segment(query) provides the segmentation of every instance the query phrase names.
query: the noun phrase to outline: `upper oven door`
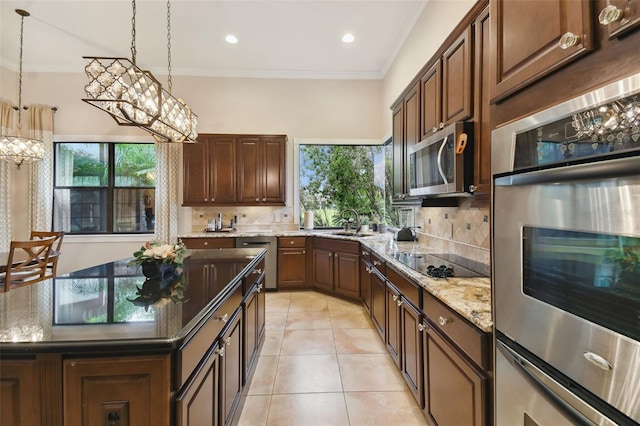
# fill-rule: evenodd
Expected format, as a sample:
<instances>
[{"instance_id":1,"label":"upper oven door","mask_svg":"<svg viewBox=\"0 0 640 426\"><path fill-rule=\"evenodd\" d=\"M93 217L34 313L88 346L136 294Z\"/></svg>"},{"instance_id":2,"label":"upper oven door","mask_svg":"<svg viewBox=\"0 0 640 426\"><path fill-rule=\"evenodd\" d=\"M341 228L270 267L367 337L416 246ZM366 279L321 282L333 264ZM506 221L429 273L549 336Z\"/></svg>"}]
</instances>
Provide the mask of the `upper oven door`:
<instances>
[{"instance_id":1,"label":"upper oven door","mask_svg":"<svg viewBox=\"0 0 640 426\"><path fill-rule=\"evenodd\" d=\"M498 177L494 179L493 234L494 321L497 329L596 395L640 423L640 258L640 156L630 157Z\"/></svg>"}]
</instances>

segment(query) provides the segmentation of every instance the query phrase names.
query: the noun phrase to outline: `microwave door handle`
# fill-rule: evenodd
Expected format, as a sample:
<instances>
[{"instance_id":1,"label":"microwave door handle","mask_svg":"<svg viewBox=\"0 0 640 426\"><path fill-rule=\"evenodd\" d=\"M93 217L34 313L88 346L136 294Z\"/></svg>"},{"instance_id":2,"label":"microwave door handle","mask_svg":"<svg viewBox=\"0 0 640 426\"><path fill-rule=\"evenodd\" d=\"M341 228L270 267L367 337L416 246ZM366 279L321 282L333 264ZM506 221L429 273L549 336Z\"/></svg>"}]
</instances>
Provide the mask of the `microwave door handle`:
<instances>
[{"instance_id":1,"label":"microwave door handle","mask_svg":"<svg viewBox=\"0 0 640 426\"><path fill-rule=\"evenodd\" d=\"M446 135L444 139L442 144L438 150L437 161L438 170L443 180L445 185L449 183L442 168L442 162L441 164L442 157L442 153L446 145L448 137L448 135Z\"/></svg>"},{"instance_id":2,"label":"microwave door handle","mask_svg":"<svg viewBox=\"0 0 640 426\"><path fill-rule=\"evenodd\" d=\"M541 388L545 395L561 409L571 416L576 417L584 423L590 424L607 425L614 425L618 424L607 417L595 408L580 399L562 385L542 371L529 361L516 352L501 341L497 339L496 344L498 350L509 359L531 380Z\"/></svg>"}]
</instances>

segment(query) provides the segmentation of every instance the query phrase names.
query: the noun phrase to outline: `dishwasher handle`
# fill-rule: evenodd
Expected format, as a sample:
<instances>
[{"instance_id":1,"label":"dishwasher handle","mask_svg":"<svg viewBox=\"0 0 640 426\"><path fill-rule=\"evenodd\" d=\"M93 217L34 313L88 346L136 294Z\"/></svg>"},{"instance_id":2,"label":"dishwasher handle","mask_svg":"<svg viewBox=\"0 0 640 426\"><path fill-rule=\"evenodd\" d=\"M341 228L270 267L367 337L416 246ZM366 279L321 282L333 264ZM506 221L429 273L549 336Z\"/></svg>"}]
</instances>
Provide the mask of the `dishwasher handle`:
<instances>
[{"instance_id":1,"label":"dishwasher handle","mask_svg":"<svg viewBox=\"0 0 640 426\"><path fill-rule=\"evenodd\" d=\"M255 245L261 245L259 246L268 245L272 244L269 242L242 242L243 247L244 246Z\"/></svg>"}]
</instances>

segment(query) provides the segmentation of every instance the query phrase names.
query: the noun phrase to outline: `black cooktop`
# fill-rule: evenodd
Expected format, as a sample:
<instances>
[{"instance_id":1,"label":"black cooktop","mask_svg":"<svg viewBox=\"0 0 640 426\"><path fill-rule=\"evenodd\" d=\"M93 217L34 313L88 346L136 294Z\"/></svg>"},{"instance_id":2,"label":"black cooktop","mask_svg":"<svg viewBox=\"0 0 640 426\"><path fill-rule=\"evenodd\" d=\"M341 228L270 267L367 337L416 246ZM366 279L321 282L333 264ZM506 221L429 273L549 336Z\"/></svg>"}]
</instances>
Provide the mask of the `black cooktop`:
<instances>
[{"instance_id":1,"label":"black cooktop","mask_svg":"<svg viewBox=\"0 0 640 426\"><path fill-rule=\"evenodd\" d=\"M397 260L409 267L427 276L436 278L457 277L489 277L489 266L473 260L454 254L443 253L431 254L405 252L402 252L391 255Z\"/></svg>"}]
</instances>

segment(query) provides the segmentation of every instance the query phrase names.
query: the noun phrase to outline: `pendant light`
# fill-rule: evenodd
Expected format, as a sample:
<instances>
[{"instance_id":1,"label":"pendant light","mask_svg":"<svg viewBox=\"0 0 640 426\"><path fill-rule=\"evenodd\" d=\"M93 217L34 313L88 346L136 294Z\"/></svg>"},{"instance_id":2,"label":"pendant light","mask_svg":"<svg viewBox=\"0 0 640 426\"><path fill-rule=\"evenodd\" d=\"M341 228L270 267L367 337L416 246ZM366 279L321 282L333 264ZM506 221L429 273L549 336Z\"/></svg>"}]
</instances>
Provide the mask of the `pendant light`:
<instances>
[{"instance_id":1,"label":"pendant light","mask_svg":"<svg viewBox=\"0 0 640 426\"><path fill-rule=\"evenodd\" d=\"M20 40L19 75L17 136L6 135L0 136L0 159L16 164L19 169L22 164L29 163L42 160L44 155L44 143L39 140L21 136L22 126L21 118L22 112L22 77L23 55L24 18L30 16L29 12L21 9L15 9L16 13L21 16Z\"/></svg>"}]
</instances>

